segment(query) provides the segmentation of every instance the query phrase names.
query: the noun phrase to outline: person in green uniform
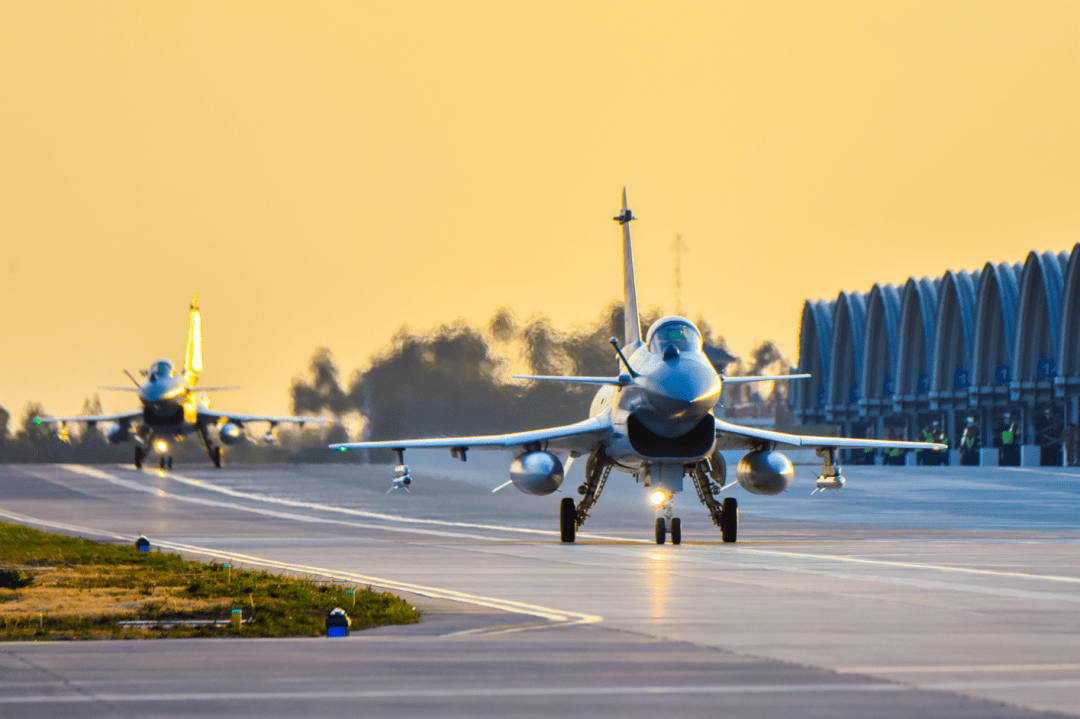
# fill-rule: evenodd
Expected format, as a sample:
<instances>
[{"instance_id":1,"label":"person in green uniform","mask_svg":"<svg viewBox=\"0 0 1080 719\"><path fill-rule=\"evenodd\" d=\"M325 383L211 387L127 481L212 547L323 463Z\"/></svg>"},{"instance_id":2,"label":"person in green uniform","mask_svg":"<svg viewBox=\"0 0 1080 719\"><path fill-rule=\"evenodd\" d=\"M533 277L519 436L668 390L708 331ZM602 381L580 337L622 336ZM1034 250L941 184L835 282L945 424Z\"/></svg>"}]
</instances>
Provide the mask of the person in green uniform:
<instances>
[{"instance_id":1,"label":"person in green uniform","mask_svg":"<svg viewBox=\"0 0 1080 719\"><path fill-rule=\"evenodd\" d=\"M966 421L966 425L960 441L959 452L960 450L960 464L970 466L979 465L978 454L978 426L976 425L974 417L969 416Z\"/></svg>"}]
</instances>

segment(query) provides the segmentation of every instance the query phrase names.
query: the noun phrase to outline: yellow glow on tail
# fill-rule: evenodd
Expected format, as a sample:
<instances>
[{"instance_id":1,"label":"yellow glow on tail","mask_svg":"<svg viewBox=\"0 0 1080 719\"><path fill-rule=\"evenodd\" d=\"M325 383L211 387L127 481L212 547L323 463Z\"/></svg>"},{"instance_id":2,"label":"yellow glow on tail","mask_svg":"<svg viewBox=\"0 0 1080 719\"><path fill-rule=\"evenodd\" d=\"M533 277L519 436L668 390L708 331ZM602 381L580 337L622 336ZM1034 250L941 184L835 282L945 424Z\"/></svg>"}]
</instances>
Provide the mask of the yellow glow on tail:
<instances>
[{"instance_id":1,"label":"yellow glow on tail","mask_svg":"<svg viewBox=\"0 0 1080 719\"><path fill-rule=\"evenodd\" d=\"M184 367L185 377L188 385L196 385L198 374L203 371L201 316L197 303L197 294L193 294L192 302L190 308L188 333Z\"/></svg>"}]
</instances>

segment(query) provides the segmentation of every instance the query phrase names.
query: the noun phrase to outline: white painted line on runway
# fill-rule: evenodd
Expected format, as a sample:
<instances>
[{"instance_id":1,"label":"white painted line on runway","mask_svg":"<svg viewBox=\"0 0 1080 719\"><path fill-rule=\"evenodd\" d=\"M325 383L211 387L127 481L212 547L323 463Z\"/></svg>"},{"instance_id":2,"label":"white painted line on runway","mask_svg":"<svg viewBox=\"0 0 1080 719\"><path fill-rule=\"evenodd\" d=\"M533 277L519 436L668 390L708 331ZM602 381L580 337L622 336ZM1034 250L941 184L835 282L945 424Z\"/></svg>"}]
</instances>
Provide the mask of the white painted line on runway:
<instances>
[{"instance_id":1,"label":"white painted line on runway","mask_svg":"<svg viewBox=\"0 0 1080 719\"><path fill-rule=\"evenodd\" d=\"M970 568L953 566L871 559L841 555L826 555L759 549L748 547L740 547L736 550L742 553L750 553L794 557L802 559L813 559L903 568L926 569L947 572L1015 578L1080 584L1080 577L1045 575Z\"/></svg>"},{"instance_id":2,"label":"white painted line on runway","mask_svg":"<svg viewBox=\"0 0 1080 719\"><path fill-rule=\"evenodd\" d=\"M128 535L119 535L91 528L36 518L2 509L0 509L0 517L11 519L27 526L34 527L40 526L44 532L46 527L66 530L83 535L87 535L125 541L134 541L135 537Z\"/></svg>"},{"instance_id":3,"label":"white painted line on runway","mask_svg":"<svg viewBox=\"0 0 1080 719\"><path fill-rule=\"evenodd\" d=\"M881 667L850 667L834 669L839 673L973 673L996 672L1030 672L1053 671L1075 671L1080 670L1080 664L1055 664L1021 665L975 665L965 666L961 665Z\"/></svg>"},{"instance_id":4,"label":"white painted line on runway","mask_svg":"<svg viewBox=\"0 0 1080 719\"><path fill-rule=\"evenodd\" d=\"M450 633L442 636L449 637L461 637L481 635L486 636L509 634L514 633L518 633L540 629L550 628L552 624L530 624L528 625L504 626L487 627Z\"/></svg>"},{"instance_id":5,"label":"white painted line on runway","mask_svg":"<svg viewBox=\"0 0 1080 719\"><path fill-rule=\"evenodd\" d=\"M147 694L125 693L110 694L84 693L60 696L41 695L0 697L0 703L9 704L27 703L42 704L56 703L121 702L127 703L154 702L226 701L343 700L386 699L456 699L570 696L745 694L798 693L871 693L916 691L915 687L898 684L874 683L805 683L801 684L787 684L679 686L666 685L572 686L523 687L517 688L487 687L432 689L417 687L406 687L399 689L363 689L339 691L304 691L151 693Z\"/></svg>"},{"instance_id":6,"label":"white painted line on runway","mask_svg":"<svg viewBox=\"0 0 1080 719\"><path fill-rule=\"evenodd\" d=\"M326 568L288 563L249 555L219 551L199 546L170 542L156 542L159 546L233 561L238 561L300 573L314 574L336 579L383 588L409 592L427 597L452 600L503 611L539 617L563 626L601 622L604 617L573 612L562 611L520 602L480 596L448 589L432 587Z\"/></svg>"},{"instance_id":7,"label":"white painted line on runway","mask_svg":"<svg viewBox=\"0 0 1080 719\"><path fill-rule=\"evenodd\" d=\"M479 529L484 529L536 534L551 536L559 533L552 531L527 528L480 524L400 516L354 509L299 500L294 500L259 494L244 492L219 485L207 481L185 477L171 472L166 472L161 475L171 480L199 488L239 498L294 507L346 514L373 519L379 519L387 521L404 522Z\"/></svg>"},{"instance_id":8,"label":"white painted line on runway","mask_svg":"<svg viewBox=\"0 0 1080 719\"><path fill-rule=\"evenodd\" d=\"M486 597L445 589L318 567L281 562L269 559L181 543L162 541L154 541L155 546L203 555L232 562L243 562L253 565L330 578L399 591L404 591L432 598L446 599L507 612L540 617L561 627L602 622L603 616L564 611L515 601ZM86 527L43 520L0 509L0 515L28 525L55 527L79 533L130 541L132 537L126 537Z\"/></svg>"},{"instance_id":9,"label":"white painted line on runway","mask_svg":"<svg viewBox=\"0 0 1080 719\"><path fill-rule=\"evenodd\" d=\"M1044 681L1009 681L987 682L958 682L919 684L916 688L932 691L957 692L1011 689L1071 689L1080 687L1080 680L1048 680Z\"/></svg>"},{"instance_id":10,"label":"white painted line on runway","mask_svg":"<svg viewBox=\"0 0 1080 719\"><path fill-rule=\"evenodd\" d=\"M1080 480L1080 473L1074 471L1072 472L1057 470L1047 467L1041 467L1037 469L1029 467L1011 467L1006 470L1012 472L1035 473L1043 475L1049 475L1065 477L1074 480Z\"/></svg>"},{"instance_id":11,"label":"white painted line on runway","mask_svg":"<svg viewBox=\"0 0 1080 719\"><path fill-rule=\"evenodd\" d=\"M407 687L401 689L278 691L240 692L94 693L86 682L73 682L55 685L57 689L65 688L82 689L82 694L0 696L0 704L81 704L97 702L127 703L221 701L317 701L395 699L460 699L571 696L627 696L778 694L870 693L900 693L916 691L936 691L959 692L1010 688L1027 689L1070 689L1080 686L1080 680L1030 682L962 682L916 685L873 683L841 683L679 686L666 685L574 686L523 687L517 688L486 687L435 689Z\"/></svg>"},{"instance_id":12,"label":"white painted line on runway","mask_svg":"<svg viewBox=\"0 0 1080 719\"><path fill-rule=\"evenodd\" d=\"M714 567L720 571L743 570L748 569L818 576L857 582L870 582L926 589L978 594L1036 601L1059 601L1071 603L1080 603L1080 593L1053 592L1016 589L998 585L990 586L933 580L914 577L865 574L819 565L815 567L812 562L798 563L758 558L762 551L744 547L732 547L721 553L709 554L697 552L684 552L660 554L675 567L681 564ZM583 549L591 553L634 557L653 560L658 554L657 550L649 550L632 547L604 547L587 544ZM801 559L830 559L834 557L796 553L776 552L771 554Z\"/></svg>"},{"instance_id":13,"label":"white painted line on runway","mask_svg":"<svg viewBox=\"0 0 1080 719\"><path fill-rule=\"evenodd\" d=\"M494 525L422 518L418 518L374 512L299 500L292 500L266 495L249 493L221 486L208 481L189 478L170 472L165 472L161 476L198 488L250 500L329 512L333 512L374 519L397 522L425 524L532 534L547 536L559 536L558 531L501 525ZM578 536L589 539L618 540L622 538L578 532Z\"/></svg>"},{"instance_id":14,"label":"white painted line on runway","mask_svg":"<svg viewBox=\"0 0 1080 719\"><path fill-rule=\"evenodd\" d=\"M555 531L507 526L405 517L298 500L291 500L270 496L243 492L200 480L189 478L162 470L142 470L147 473L201 489L248 500L293 507L348 515L397 523L419 524L531 534L553 537L560 535ZM490 541L512 541L506 538L411 528L338 521L288 513L279 513L231 503L219 503L206 499L172 494L112 475L97 469L82 465L57 465L76 473L110 482L117 485L167 498L212 506L244 510L287 519L341 524L363 528L375 528L437 536L466 538ZM581 532L577 535L583 539L646 542L646 540L627 540L623 538Z\"/></svg>"},{"instance_id":15,"label":"white painted line on runway","mask_svg":"<svg viewBox=\"0 0 1080 719\"><path fill-rule=\"evenodd\" d=\"M188 503L248 512L288 520L312 523L331 524L359 528L401 532L448 538L462 538L493 542L512 541L505 538L457 532L444 531L414 527L401 527L333 519L280 511L196 497L172 494L159 489L114 476L96 469L79 465L58 465L73 472L103 480L118 486L159 497Z\"/></svg>"}]
</instances>

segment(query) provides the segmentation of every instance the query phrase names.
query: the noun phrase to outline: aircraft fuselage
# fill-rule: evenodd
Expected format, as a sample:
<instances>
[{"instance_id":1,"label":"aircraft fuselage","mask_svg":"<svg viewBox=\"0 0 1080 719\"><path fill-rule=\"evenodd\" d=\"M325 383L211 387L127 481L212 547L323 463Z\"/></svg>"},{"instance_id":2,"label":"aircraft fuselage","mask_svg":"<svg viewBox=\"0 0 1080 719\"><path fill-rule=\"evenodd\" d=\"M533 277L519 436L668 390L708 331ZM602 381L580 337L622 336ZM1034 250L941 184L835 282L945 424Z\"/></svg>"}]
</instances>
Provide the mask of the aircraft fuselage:
<instances>
[{"instance_id":1,"label":"aircraft fuselage","mask_svg":"<svg viewBox=\"0 0 1080 719\"><path fill-rule=\"evenodd\" d=\"M627 362L637 376L622 386L607 385L600 389L593 400L589 415L598 416L609 412L615 430L606 448L607 454L620 469L637 473L652 464L690 464L710 456L716 441L712 410L720 397L721 379L701 350L700 336L693 324L683 317L664 317L651 327L646 342L634 348ZM666 331L679 336L678 342L662 336Z\"/></svg>"},{"instance_id":2,"label":"aircraft fuselage","mask_svg":"<svg viewBox=\"0 0 1080 719\"><path fill-rule=\"evenodd\" d=\"M172 363L167 360L157 360L147 375L147 380L140 388L138 396L143 406L143 423L151 432L164 431L177 435L181 435L196 429L195 417L196 413L192 411L193 405L204 404L205 400L196 397L192 389L187 386L183 376L175 373Z\"/></svg>"}]
</instances>

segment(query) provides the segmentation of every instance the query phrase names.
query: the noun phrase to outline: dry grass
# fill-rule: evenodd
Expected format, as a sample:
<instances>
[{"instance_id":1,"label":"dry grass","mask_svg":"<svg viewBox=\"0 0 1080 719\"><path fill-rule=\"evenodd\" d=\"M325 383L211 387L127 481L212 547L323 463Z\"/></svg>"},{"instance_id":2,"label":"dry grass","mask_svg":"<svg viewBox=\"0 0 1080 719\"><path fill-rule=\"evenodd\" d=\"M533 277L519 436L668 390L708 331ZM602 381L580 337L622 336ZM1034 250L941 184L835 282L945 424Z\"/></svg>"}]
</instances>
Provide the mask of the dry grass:
<instances>
[{"instance_id":1,"label":"dry grass","mask_svg":"<svg viewBox=\"0 0 1080 719\"><path fill-rule=\"evenodd\" d=\"M93 573L89 568L58 568L53 570L35 571L33 584L16 590L0 589L0 619L9 620L13 618L44 613L56 617L88 618L116 614L139 614L143 612L166 611L187 613L210 612L219 604L220 600L200 599L182 596L181 588L157 586L150 588L149 595L145 589L102 587L80 588L86 579L92 577L95 584L118 581L123 575L112 573Z\"/></svg>"},{"instance_id":2,"label":"dry grass","mask_svg":"<svg viewBox=\"0 0 1080 719\"><path fill-rule=\"evenodd\" d=\"M418 621L417 610L395 596L357 587L354 595L345 594L348 587L188 561L176 555L137 551L134 547L103 544L49 534L0 521L0 640L207 636L313 636L324 634L326 614L336 606L345 607L353 620L353 629ZM122 627L117 621L131 619L162 621L190 619L229 620L234 609L242 610L245 622L242 626L183 626L139 628Z\"/></svg>"}]
</instances>

